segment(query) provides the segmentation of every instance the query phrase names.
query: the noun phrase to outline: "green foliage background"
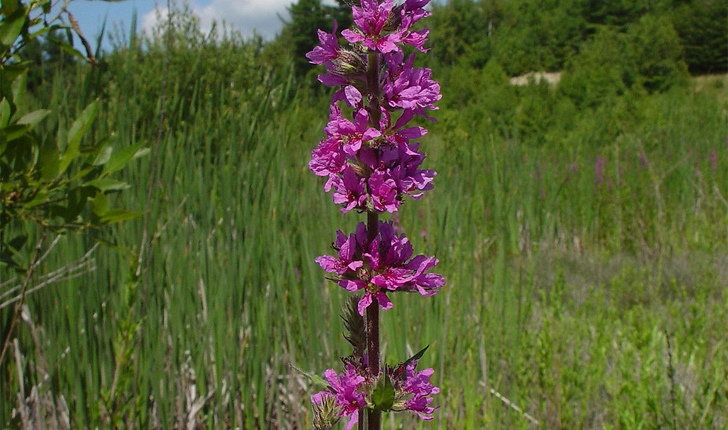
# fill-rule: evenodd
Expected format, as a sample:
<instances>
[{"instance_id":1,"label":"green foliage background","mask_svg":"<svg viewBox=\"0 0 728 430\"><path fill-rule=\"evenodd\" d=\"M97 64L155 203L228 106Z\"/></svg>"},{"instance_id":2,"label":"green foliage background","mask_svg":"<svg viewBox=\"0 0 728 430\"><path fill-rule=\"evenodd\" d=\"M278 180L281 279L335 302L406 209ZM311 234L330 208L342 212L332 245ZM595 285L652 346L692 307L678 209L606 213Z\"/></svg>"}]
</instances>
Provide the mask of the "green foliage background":
<instances>
[{"instance_id":1,"label":"green foliage background","mask_svg":"<svg viewBox=\"0 0 728 430\"><path fill-rule=\"evenodd\" d=\"M721 2L457 1L433 8L431 54L420 58L442 83L443 99L429 134L422 139L427 167L438 171L434 191L416 204L406 203L397 218L419 253L436 255L449 285L435 298L393 296L395 308L382 316L386 361L396 363L429 343L422 365L435 367L441 408L430 424L404 414L385 417L385 428L723 428L728 421L728 356L724 333L728 302L725 290L728 262L728 104L726 76L691 78L687 72L726 72L720 57L708 65L690 61L690 49L712 49L701 31L722 25L720 16L698 28L677 26L676 15L705 18ZM110 195L110 204L147 211L149 231L141 220L114 227L102 237L112 246L99 248L79 277L47 286L27 298L29 320L18 327L19 356L0 363L0 426L20 428L17 394L34 386L58 410L67 405L72 428L309 428L312 421L307 397L319 390L291 366L319 375L347 353L339 316L346 293L326 280L313 258L329 252L336 229L351 230L358 220L342 216L306 166L327 119L329 95L312 84L314 72L303 68L287 38L302 35L290 22L278 40L244 39L231 30L202 35L198 21L182 9L150 36L134 35L101 57L101 66L45 64L58 72L40 80L32 102L53 112L37 130L42 134L82 112L90 100L98 100L98 114L87 138L94 141L113 133L120 148L150 147L157 155L138 159L118 174L133 188ZM48 273L82 257L99 237L80 235L63 239L43 264ZM541 70L562 72L560 84L509 85L511 75ZM12 272L0 268L0 295L15 285ZM502 401L503 397L540 422L538 426ZM10 308L0 308L0 322L10 319ZM140 251L146 233L149 238L149 254Z\"/></svg>"}]
</instances>

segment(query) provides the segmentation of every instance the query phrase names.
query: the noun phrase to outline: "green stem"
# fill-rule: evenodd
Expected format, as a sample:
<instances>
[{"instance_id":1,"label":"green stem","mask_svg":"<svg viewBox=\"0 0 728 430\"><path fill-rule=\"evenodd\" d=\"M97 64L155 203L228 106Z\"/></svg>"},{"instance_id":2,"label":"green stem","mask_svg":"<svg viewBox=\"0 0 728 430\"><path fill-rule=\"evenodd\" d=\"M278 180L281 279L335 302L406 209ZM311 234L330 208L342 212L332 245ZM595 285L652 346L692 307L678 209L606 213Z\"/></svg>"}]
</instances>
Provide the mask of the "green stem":
<instances>
[{"instance_id":1,"label":"green stem","mask_svg":"<svg viewBox=\"0 0 728 430\"><path fill-rule=\"evenodd\" d=\"M380 374L379 310L379 305L375 297L373 301L366 309L366 323L367 343L368 365L369 373L373 380ZM368 236L370 243L378 234L378 229L379 215L375 212L367 212L367 218ZM380 430L381 426L381 411L377 410L368 410L367 418L368 430Z\"/></svg>"},{"instance_id":2,"label":"green stem","mask_svg":"<svg viewBox=\"0 0 728 430\"><path fill-rule=\"evenodd\" d=\"M377 378L380 372L379 311L378 303L375 298L366 310L366 320L367 348L369 373L373 380ZM379 75L380 53L371 50L368 54L367 79L367 93L368 109L370 116L370 123L372 127L378 128L381 115L379 101L380 88L379 83ZM368 240L370 244L378 235L379 214L374 211L367 213L367 220ZM367 430L381 430L381 411L368 409L367 414Z\"/></svg>"}]
</instances>

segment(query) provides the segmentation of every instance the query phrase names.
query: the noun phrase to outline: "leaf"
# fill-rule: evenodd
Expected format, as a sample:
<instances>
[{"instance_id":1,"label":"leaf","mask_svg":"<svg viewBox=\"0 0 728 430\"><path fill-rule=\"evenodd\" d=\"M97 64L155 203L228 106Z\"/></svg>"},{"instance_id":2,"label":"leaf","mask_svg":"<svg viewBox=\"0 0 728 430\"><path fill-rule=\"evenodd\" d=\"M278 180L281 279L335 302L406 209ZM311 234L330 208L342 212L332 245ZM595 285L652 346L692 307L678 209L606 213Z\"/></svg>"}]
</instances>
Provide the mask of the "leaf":
<instances>
[{"instance_id":1,"label":"leaf","mask_svg":"<svg viewBox=\"0 0 728 430\"><path fill-rule=\"evenodd\" d=\"M19 0L2 0L2 3L1 1L3 12L6 14L11 14L16 10L19 5Z\"/></svg>"},{"instance_id":2,"label":"leaf","mask_svg":"<svg viewBox=\"0 0 728 430\"><path fill-rule=\"evenodd\" d=\"M49 200L49 195L46 190L38 191L32 200L24 204L24 207L28 209L47 203Z\"/></svg>"},{"instance_id":3,"label":"leaf","mask_svg":"<svg viewBox=\"0 0 728 430\"><path fill-rule=\"evenodd\" d=\"M121 169L130 161L135 158L137 158L149 152L149 148L142 148L145 142L137 142L137 143L127 147L112 155L112 156L104 166L102 172L104 176L115 172Z\"/></svg>"},{"instance_id":4,"label":"leaf","mask_svg":"<svg viewBox=\"0 0 728 430\"><path fill-rule=\"evenodd\" d=\"M5 138L7 142L10 142L21 138L25 136L29 130L29 127L26 125L19 125L15 124L5 128Z\"/></svg>"},{"instance_id":5,"label":"leaf","mask_svg":"<svg viewBox=\"0 0 728 430\"><path fill-rule=\"evenodd\" d=\"M99 217L101 217L107 213L109 209L107 195L100 191L98 191L93 201L93 213Z\"/></svg>"},{"instance_id":6,"label":"leaf","mask_svg":"<svg viewBox=\"0 0 728 430\"><path fill-rule=\"evenodd\" d=\"M426 346L411 357L405 361L405 362L401 365L405 367L412 362L421 358L429 347L429 345Z\"/></svg>"},{"instance_id":7,"label":"leaf","mask_svg":"<svg viewBox=\"0 0 728 430\"><path fill-rule=\"evenodd\" d=\"M394 403L394 389L390 379L385 370L371 397L372 402L374 405L375 410L390 411Z\"/></svg>"},{"instance_id":8,"label":"leaf","mask_svg":"<svg viewBox=\"0 0 728 430\"><path fill-rule=\"evenodd\" d=\"M59 215L62 216L66 223L70 223L74 222L84 209L90 196L95 194L95 190L83 187L81 188L75 188L69 191L67 206L59 211Z\"/></svg>"},{"instance_id":9,"label":"leaf","mask_svg":"<svg viewBox=\"0 0 728 430\"><path fill-rule=\"evenodd\" d=\"M5 128L9 123L11 115L11 108L10 104L6 98L3 98L0 102L0 127Z\"/></svg>"},{"instance_id":10,"label":"leaf","mask_svg":"<svg viewBox=\"0 0 728 430\"><path fill-rule=\"evenodd\" d=\"M127 211L119 209L115 209L107 211L102 217L101 216L99 221L104 224L109 224L138 218L144 215L144 212Z\"/></svg>"},{"instance_id":11,"label":"leaf","mask_svg":"<svg viewBox=\"0 0 728 430\"><path fill-rule=\"evenodd\" d=\"M83 53L82 53L66 42L61 41L56 39L52 39L52 42L57 45L64 51L74 56L83 60L86 60L86 58Z\"/></svg>"},{"instance_id":12,"label":"leaf","mask_svg":"<svg viewBox=\"0 0 728 430\"><path fill-rule=\"evenodd\" d=\"M27 81L28 69L17 75L12 81L11 86L12 95L13 99L12 100L15 105L23 104L22 103L25 95L27 91Z\"/></svg>"},{"instance_id":13,"label":"leaf","mask_svg":"<svg viewBox=\"0 0 728 430\"><path fill-rule=\"evenodd\" d=\"M38 163L38 167L40 171L42 180L50 181L56 178L59 172L59 167L60 161L58 148L52 142L47 142L41 146Z\"/></svg>"},{"instance_id":14,"label":"leaf","mask_svg":"<svg viewBox=\"0 0 728 430\"><path fill-rule=\"evenodd\" d=\"M67 169L73 159L74 159L80 155L79 147L82 137L87 132L96 116L98 104L96 101L86 107L70 128L67 138L67 145L63 156L60 163L59 169L62 173Z\"/></svg>"},{"instance_id":15,"label":"leaf","mask_svg":"<svg viewBox=\"0 0 728 430\"><path fill-rule=\"evenodd\" d=\"M6 47L12 46L22 30L26 20L26 11L22 4L15 4L14 10L2 21L2 25L0 27L0 43ZM3 7L5 7L5 1L3 1Z\"/></svg>"},{"instance_id":16,"label":"leaf","mask_svg":"<svg viewBox=\"0 0 728 430\"><path fill-rule=\"evenodd\" d=\"M106 178L100 178L85 183L84 186L90 186L95 188L102 192L113 191L117 191L130 188L130 185L125 182Z\"/></svg>"},{"instance_id":17,"label":"leaf","mask_svg":"<svg viewBox=\"0 0 728 430\"><path fill-rule=\"evenodd\" d=\"M317 375L308 373L300 369L293 365L291 365L295 370L304 375L308 379L316 385L324 388L328 388L329 386L328 382L324 379L321 377Z\"/></svg>"},{"instance_id":18,"label":"leaf","mask_svg":"<svg viewBox=\"0 0 728 430\"><path fill-rule=\"evenodd\" d=\"M26 125L32 127L36 125L50 114L51 110L41 109L26 114L17 121L17 124Z\"/></svg>"},{"instance_id":19,"label":"leaf","mask_svg":"<svg viewBox=\"0 0 728 430\"><path fill-rule=\"evenodd\" d=\"M103 165L108 162L111 157L113 150L113 145L107 142L102 144L100 149L99 149L95 159L90 163L94 166L99 166Z\"/></svg>"},{"instance_id":20,"label":"leaf","mask_svg":"<svg viewBox=\"0 0 728 430\"><path fill-rule=\"evenodd\" d=\"M17 251L20 251L23 246L27 243L28 237L27 235L21 234L8 241L8 245Z\"/></svg>"}]
</instances>

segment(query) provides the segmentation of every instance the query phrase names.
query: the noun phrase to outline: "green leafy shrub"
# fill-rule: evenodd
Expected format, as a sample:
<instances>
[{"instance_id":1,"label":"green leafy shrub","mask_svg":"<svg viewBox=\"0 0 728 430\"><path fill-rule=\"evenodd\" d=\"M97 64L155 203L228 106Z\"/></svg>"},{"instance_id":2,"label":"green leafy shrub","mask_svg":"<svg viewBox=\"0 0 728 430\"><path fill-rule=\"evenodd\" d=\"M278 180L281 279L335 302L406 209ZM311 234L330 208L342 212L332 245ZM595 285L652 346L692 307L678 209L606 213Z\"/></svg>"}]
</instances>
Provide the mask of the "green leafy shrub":
<instances>
[{"instance_id":1,"label":"green leafy shrub","mask_svg":"<svg viewBox=\"0 0 728 430\"><path fill-rule=\"evenodd\" d=\"M0 265L23 271L29 269L25 246L33 226L61 233L71 230L80 230L136 217L139 213L110 208L107 195L128 188L127 184L110 177L135 157L144 152L140 144L114 152L113 137L93 143L83 138L91 127L98 110L98 102L91 102L69 126L60 124L55 135L43 134L38 131L39 124L54 112L47 109L33 110L26 94L28 73L33 63L22 61L21 52L29 43L47 32L65 27L59 25L51 26L35 17L38 12L50 7L49 2L39 1L26 5L21 2L10 3L2 9L2 20L0 24L0 121ZM64 48L83 58L82 54L63 44Z\"/></svg>"}]
</instances>

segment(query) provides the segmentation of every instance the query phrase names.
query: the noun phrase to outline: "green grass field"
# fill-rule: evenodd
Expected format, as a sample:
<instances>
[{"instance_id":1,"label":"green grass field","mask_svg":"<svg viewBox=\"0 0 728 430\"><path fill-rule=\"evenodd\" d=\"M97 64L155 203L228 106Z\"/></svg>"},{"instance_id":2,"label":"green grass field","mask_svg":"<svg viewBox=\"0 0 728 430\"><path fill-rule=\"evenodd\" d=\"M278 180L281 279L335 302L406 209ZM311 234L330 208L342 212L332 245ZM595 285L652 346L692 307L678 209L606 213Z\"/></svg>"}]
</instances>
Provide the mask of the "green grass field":
<instances>
[{"instance_id":1,"label":"green grass field","mask_svg":"<svg viewBox=\"0 0 728 430\"><path fill-rule=\"evenodd\" d=\"M426 166L438 171L434 190L420 201L404 203L398 218L419 253L436 254L448 285L435 297L393 296L394 310L383 313L382 342L385 360L395 364L426 345L431 345L420 366L434 368L440 408L430 423L408 415L385 416L384 428L499 429L720 429L728 426L728 348L725 331L728 320L728 110L725 79L659 94L620 99L614 106L573 116L569 128L539 144L471 109L443 109L421 145L428 154ZM308 397L318 389L292 367L320 374L348 353L339 314L347 293L327 280L313 258L328 253L337 229L350 230L363 216L340 213L306 165L327 118L326 100L296 90L285 72L242 70L234 77L194 78L202 66L193 61L169 75L165 119L158 135L161 77L129 51L107 77L79 69L76 81L100 78L101 93L58 81L43 103L63 107L69 118L88 99L100 94L104 108L92 131L97 139L114 131L121 147L142 141L155 150L122 172L132 187L119 195L117 205L148 212L148 232L143 218L97 234L113 243L99 247L79 267L79 277L50 285L27 297L29 323L22 322L13 355L0 364L0 427L19 427L18 392L28 398L34 386L49 424L67 408L72 428L306 428L312 427ZM47 274L83 257L96 242L90 235L63 237L42 264ZM14 285L10 273L0 273L0 294ZM520 101L543 87L511 90ZM10 319L12 306L0 310L0 322ZM151 248L140 251L146 233Z\"/></svg>"}]
</instances>

